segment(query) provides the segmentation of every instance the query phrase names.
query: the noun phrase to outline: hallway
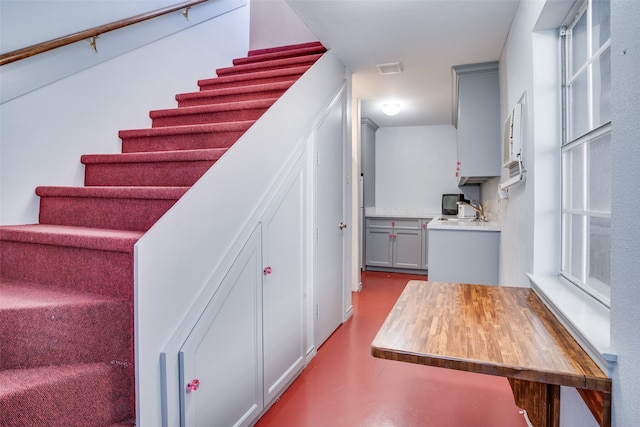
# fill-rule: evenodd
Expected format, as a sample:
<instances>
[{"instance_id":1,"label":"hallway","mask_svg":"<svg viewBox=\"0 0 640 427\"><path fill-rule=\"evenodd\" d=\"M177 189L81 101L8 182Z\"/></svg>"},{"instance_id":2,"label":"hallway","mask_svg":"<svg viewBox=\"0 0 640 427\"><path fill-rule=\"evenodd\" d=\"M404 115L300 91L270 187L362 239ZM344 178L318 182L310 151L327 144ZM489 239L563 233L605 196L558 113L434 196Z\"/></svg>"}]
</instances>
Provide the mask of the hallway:
<instances>
[{"instance_id":1,"label":"hallway","mask_svg":"<svg viewBox=\"0 0 640 427\"><path fill-rule=\"evenodd\" d=\"M514 403L508 381L503 378L378 359L370 355L370 344L406 284L410 280L424 280L425 276L419 276L378 272L363 272L363 292L353 294L354 315L334 333L320 348L317 355L298 378L255 426L346 427L470 427L519 427L527 426Z\"/></svg>"}]
</instances>

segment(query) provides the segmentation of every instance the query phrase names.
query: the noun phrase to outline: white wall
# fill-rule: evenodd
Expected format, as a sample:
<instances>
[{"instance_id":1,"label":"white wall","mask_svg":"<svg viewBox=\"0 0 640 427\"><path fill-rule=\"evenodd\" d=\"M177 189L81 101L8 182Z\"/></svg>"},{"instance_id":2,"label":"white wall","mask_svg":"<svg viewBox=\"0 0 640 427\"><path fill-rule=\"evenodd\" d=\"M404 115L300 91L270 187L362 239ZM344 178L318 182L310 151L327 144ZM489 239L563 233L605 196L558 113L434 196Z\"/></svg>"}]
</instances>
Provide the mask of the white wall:
<instances>
[{"instance_id":1,"label":"white wall","mask_svg":"<svg viewBox=\"0 0 640 427\"><path fill-rule=\"evenodd\" d=\"M252 50L294 44L309 42L318 40L285 2L285 0L251 0L251 22L250 47Z\"/></svg>"},{"instance_id":2,"label":"white wall","mask_svg":"<svg viewBox=\"0 0 640 427\"><path fill-rule=\"evenodd\" d=\"M450 125L436 126L388 127L379 128L376 133L375 150L375 192L376 208L397 208L441 211L441 197L443 193L460 193L456 183L455 172L457 159L456 136L456 129Z\"/></svg>"},{"instance_id":3,"label":"white wall","mask_svg":"<svg viewBox=\"0 0 640 427\"><path fill-rule=\"evenodd\" d=\"M527 174L525 182L509 188L509 199L500 201L501 228L502 232L500 272L501 284L513 286L529 286L525 274L532 271L533 263L534 200L535 160L534 151L535 147L533 126L529 126L529 131L522 137L526 145L524 159ZM506 118L510 109L518 102L523 93L527 93L528 103L533 99L533 58L531 40L531 34L543 2L539 1L527 1L521 3L514 20L500 60L501 120ZM533 123L533 109L528 107L526 121ZM508 177L508 171L503 169L503 181Z\"/></svg>"},{"instance_id":4,"label":"white wall","mask_svg":"<svg viewBox=\"0 0 640 427\"><path fill-rule=\"evenodd\" d=\"M249 43L249 7L243 7L230 12L123 54L91 65L86 71L81 46L76 46L79 70L41 88L27 92L0 105L0 224L37 223L38 199L33 189L39 185L82 185L84 168L80 161L80 155L91 153L115 153L120 151L121 145L117 132L122 129L150 127L149 110L176 107L175 93L198 91L197 79L215 77L215 68L231 65L232 58L246 56ZM54 56L39 57L0 67L0 79L4 85L6 81L19 80L29 73L45 74L57 63ZM126 43L126 38L111 41L105 36L100 39L105 50L110 46ZM211 9L194 7L190 13L192 22L198 22L199 15ZM165 26L178 19L181 26L186 20L179 13L161 24ZM132 37L142 30L131 27ZM3 19L8 19L3 5ZM90 51L91 57L100 56Z\"/></svg>"},{"instance_id":5,"label":"white wall","mask_svg":"<svg viewBox=\"0 0 640 427\"><path fill-rule=\"evenodd\" d=\"M613 132L612 137L612 188L611 305L611 344L618 357L617 369L613 376L613 402L614 426L637 426L640 419L640 407L638 403L640 394L640 333L638 327L640 323L640 294L638 282L640 275L640 228L637 221L640 204L637 187L640 182L640 130L638 126L640 107L637 98L640 93L640 83L637 76L640 64L640 2L633 0L613 0L611 9L612 39L612 97L614 101L612 111Z\"/></svg>"}]
</instances>

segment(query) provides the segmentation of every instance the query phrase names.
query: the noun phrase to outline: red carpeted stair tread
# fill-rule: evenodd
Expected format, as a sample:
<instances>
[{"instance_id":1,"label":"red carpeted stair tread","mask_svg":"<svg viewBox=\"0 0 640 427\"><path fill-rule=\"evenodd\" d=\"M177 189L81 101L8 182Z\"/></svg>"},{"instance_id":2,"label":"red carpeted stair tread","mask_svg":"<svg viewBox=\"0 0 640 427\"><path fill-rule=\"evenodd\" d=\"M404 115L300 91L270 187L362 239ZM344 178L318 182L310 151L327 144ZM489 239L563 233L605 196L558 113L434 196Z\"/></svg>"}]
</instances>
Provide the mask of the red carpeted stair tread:
<instances>
[{"instance_id":1,"label":"red carpeted stair tread","mask_svg":"<svg viewBox=\"0 0 640 427\"><path fill-rule=\"evenodd\" d=\"M149 115L152 120L152 127L171 126L175 126L193 124L201 124L219 122L230 122L252 120L257 120L278 98L268 98L258 100L230 102L210 105L183 107L151 111Z\"/></svg>"},{"instance_id":2,"label":"red carpeted stair tread","mask_svg":"<svg viewBox=\"0 0 640 427\"><path fill-rule=\"evenodd\" d=\"M202 90L243 85L249 85L261 83L268 83L287 80L291 80L292 77L299 77L311 67L311 65L305 65L301 66L293 67L275 70L261 71L219 77L199 80L198 85Z\"/></svg>"},{"instance_id":3,"label":"red carpeted stair tread","mask_svg":"<svg viewBox=\"0 0 640 427\"><path fill-rule=\"evenodd\" d=\"M214 148L213 149L185 150L115 154L95 155L85 155L81 157L81 161L85 166L85 185L90 186L191 186L229 149L225 148Z\"/></svg>"},{"instance_id":4,"label":"red carpeted stair tread","mask_svg":"<svg viewBox=\"0 0 640 427\"><path fill-rule=\"evenodd\" d=\"M231 67L217 68L216 73L218 77L248 73L257 71L283 69L285 68L303 65L311 65L320 58L323 54L313 54L315 55L294 56L286 58L281 58L270 60L246 63L241 65L235 65Z\"/></svg>"},{"instance_id":5,"label":"red carpeted stair tread","mask_svg":"<svg viewBox=\"0 0 640 427\"><path fill-rule=\"evenodd\" d=\"M0 371L0 426L88 426L102 427L133 417L130 405L133 387L126 371L126 366L119 365L116 360L111 363L98 363L42 367L38 368Z\"/></svg>"},{"instance_id":6,"label":"red carpeted stair tread","mask_svg":"<svg viewBox=\"0 0 640 427\"><path fill-rule=\"evenodd\" d=\"M256 120L209 124L189 125L119 131L119 135L122 140L122 152L127 153L138 152L188 150L214 148L229 148Z\"/></svg>"},{"instance_id":7,"label":"red carpeted stair tread","mask_svg":"<svg viewBox=\"0 0 640 427\"><path fill-rule=\"evenodd\" d=\"M235 121L231 122L217 123L210 124L190 125L176 126L157 128L151 128L124 130L119 131L119 137L123 139L135 137L162 136L167 135L190 134L200 134L226 131L245 130L249 128L255 121Z\"/></svg>"},{"instance_id":8,"label":"red carpeted stair tread","mask_svg":"<svg viewBox=\"0 0 640 427\"><path fill-rule=\"evenodd\" d=\"M253 54L249 53L249 56L241 58L237 58L233 60L233 65L242 65L255 62L266 61L297 56L320 54L326 52L326 48L319 43L311 43L307 45L298 45L297 47L290 49L284 49L272 51L255 50Z\"/></svg>"},{"instance_id":9,"label":"red carpeted stair tread","mask_svg":"<svg viewBox=\"0 0 640 427\"><path fill-rule=\"evenodd\" d=\"M150 186L138 187L114 186L115 187L77 187L55 186L41 186L36 188L36 194L41 197L73 197L129 199L131 198L157 200L177 200L188 191L189 187L154 187Z\"/></svg>"},{"instance_id":10,"label":"red carpeted stair tread","mask_svg":"<svg viewBox=\"0 0 640 427\"><path fill-rule=\"evenodd\" d=\"M81 163L88 165L92 164L115 163L125 163L164 162L180 162L203 161L212 161L217 160L229 149L225 148L214 148L212 149L184 150L153 152L123 153L119 154L94 154L81 156Z\"/></svg>"},{"instance_id":11,"label":"red carpeted stair tread","mask_svg":"<svg viewBox=\"0 0 640 427\"><path fill-rule=\"evenodd\" d=\"M31 224L29 225L13 225L0 227L0 241L11 241L47 245L52 245L118 252L133 253L133 246L142 236L145 232L135 231L117 230L42 224Z\"/></svg>"},{"instance_id":12,"label":"red carpeted stair tread","mask_svg":"<svg viewBox=\"0 0 640 427\"><path fill-rule=\"evenodd\" d=\"M0 279L0 312L8 310L29 309L35 309L71 305L95 304L121 302L123 299L66 289L53 288L46 285L9 280L4 279Z\"/></svg>"},{"instance_id":13,"label":"red carpeted stair tread","mask_svg":"<svg viewBox=\"0 0 640 427\"><path fill-rule=\"evenodd\" d=\"M257 56L266 54L280 52L286 52L295 51L301 49L313 47L323 47L322 43L314 40L313 42L308 42L290 45L259 49L255 49L248 52L248 57Z\"/></svg>"},{"instance_id":14,"label":"red carpeted stair tread","mask_svg":"<svg viewBox=\"0 0 640 427\"><path fill-rule=\"evenodd\" d=\"M125 187L94 186L96 187L36 187L36 193L40 198L39 223L44 224L52 224L111 229L146 231L161 217L188 191L189 187Z\"/></svg>"},{"instance_id":15,"label":"red carpeted stair tread","mask_svg":"<svg viewBox=\"0 0 640 427\"><path fill-rule=\"evenodd\" d=\"M289 79L277 82L241 86L235 87L229 87L178 94L175 98L179 107L184 107L202 105L208 105L227 102L252 100L268 98L276 98L282 95L297 79Z\"/></svg>"},{"instance_id":16,"label":"red carpeted stair tread","mask_svg":"<svg viewBox=\"0 0 640 427\"><path fill-rule=\"evenodd\" d=\"M14 281L0 280L0 340L3 344L3 349L0 355L0 370L9 369L22 369L55 364L64 364L113 360L128 360L131 354L130 343L131 308L128 300L72 290L66 290L44 285Z\"/></svg>"}]
</instances>

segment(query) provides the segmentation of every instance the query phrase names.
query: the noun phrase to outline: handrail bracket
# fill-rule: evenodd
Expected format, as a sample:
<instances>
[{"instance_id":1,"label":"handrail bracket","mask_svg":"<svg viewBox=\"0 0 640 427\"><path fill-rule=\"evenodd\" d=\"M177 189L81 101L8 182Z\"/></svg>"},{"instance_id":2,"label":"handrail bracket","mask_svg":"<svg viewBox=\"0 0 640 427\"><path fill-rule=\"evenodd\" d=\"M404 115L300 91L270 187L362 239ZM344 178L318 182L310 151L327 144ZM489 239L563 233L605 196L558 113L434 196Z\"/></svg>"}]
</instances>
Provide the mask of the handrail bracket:
<instances>
[{"instance_id":1,"label":"handrail bracket","mask_svg":"<svg viewBox=\"0 0 640 427\"><path fill-rule=\"evenodd\" d=\"M98 35L96 35L92 37L91 38L89 41L90 46L91 46L96 54L98 54L97 45L97 40L100 36Z\"/></svg>"},{"instance_id":2,"label":"handrail bracket","mask_svg":"<svg viewBox=\"0 0 640 427\"><path fill-rule=\"evenodd\" d=\"M182 12L182 14L185 18L188 22L189 20L189 11L191 8L191 6L187 6Z\"/></svg>"}]
</instances>

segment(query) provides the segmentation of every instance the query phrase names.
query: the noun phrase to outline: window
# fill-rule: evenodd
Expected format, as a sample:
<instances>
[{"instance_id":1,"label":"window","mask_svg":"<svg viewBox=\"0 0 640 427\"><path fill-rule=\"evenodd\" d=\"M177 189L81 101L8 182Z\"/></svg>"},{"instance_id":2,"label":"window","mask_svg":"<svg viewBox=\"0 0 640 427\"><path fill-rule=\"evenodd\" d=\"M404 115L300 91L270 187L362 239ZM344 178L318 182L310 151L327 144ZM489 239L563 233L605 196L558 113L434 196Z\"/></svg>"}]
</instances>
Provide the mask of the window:
<instances>
[{"instance_id":1,"label":"window","mask_svg":"<svg viewBox=\"0 0 640 427\"><path fill-rule=\"evenodd\" d=\"M572 13L561 33L563 42L563 90L564 132L561 151L562 161L562 228L561 275L607 306L609 305L610 285L611 166L610 154L611 134L611 76L610 71L611 45L609 20L610 0L581 0L577 11Z\"/></svg>"}]
</instances>

